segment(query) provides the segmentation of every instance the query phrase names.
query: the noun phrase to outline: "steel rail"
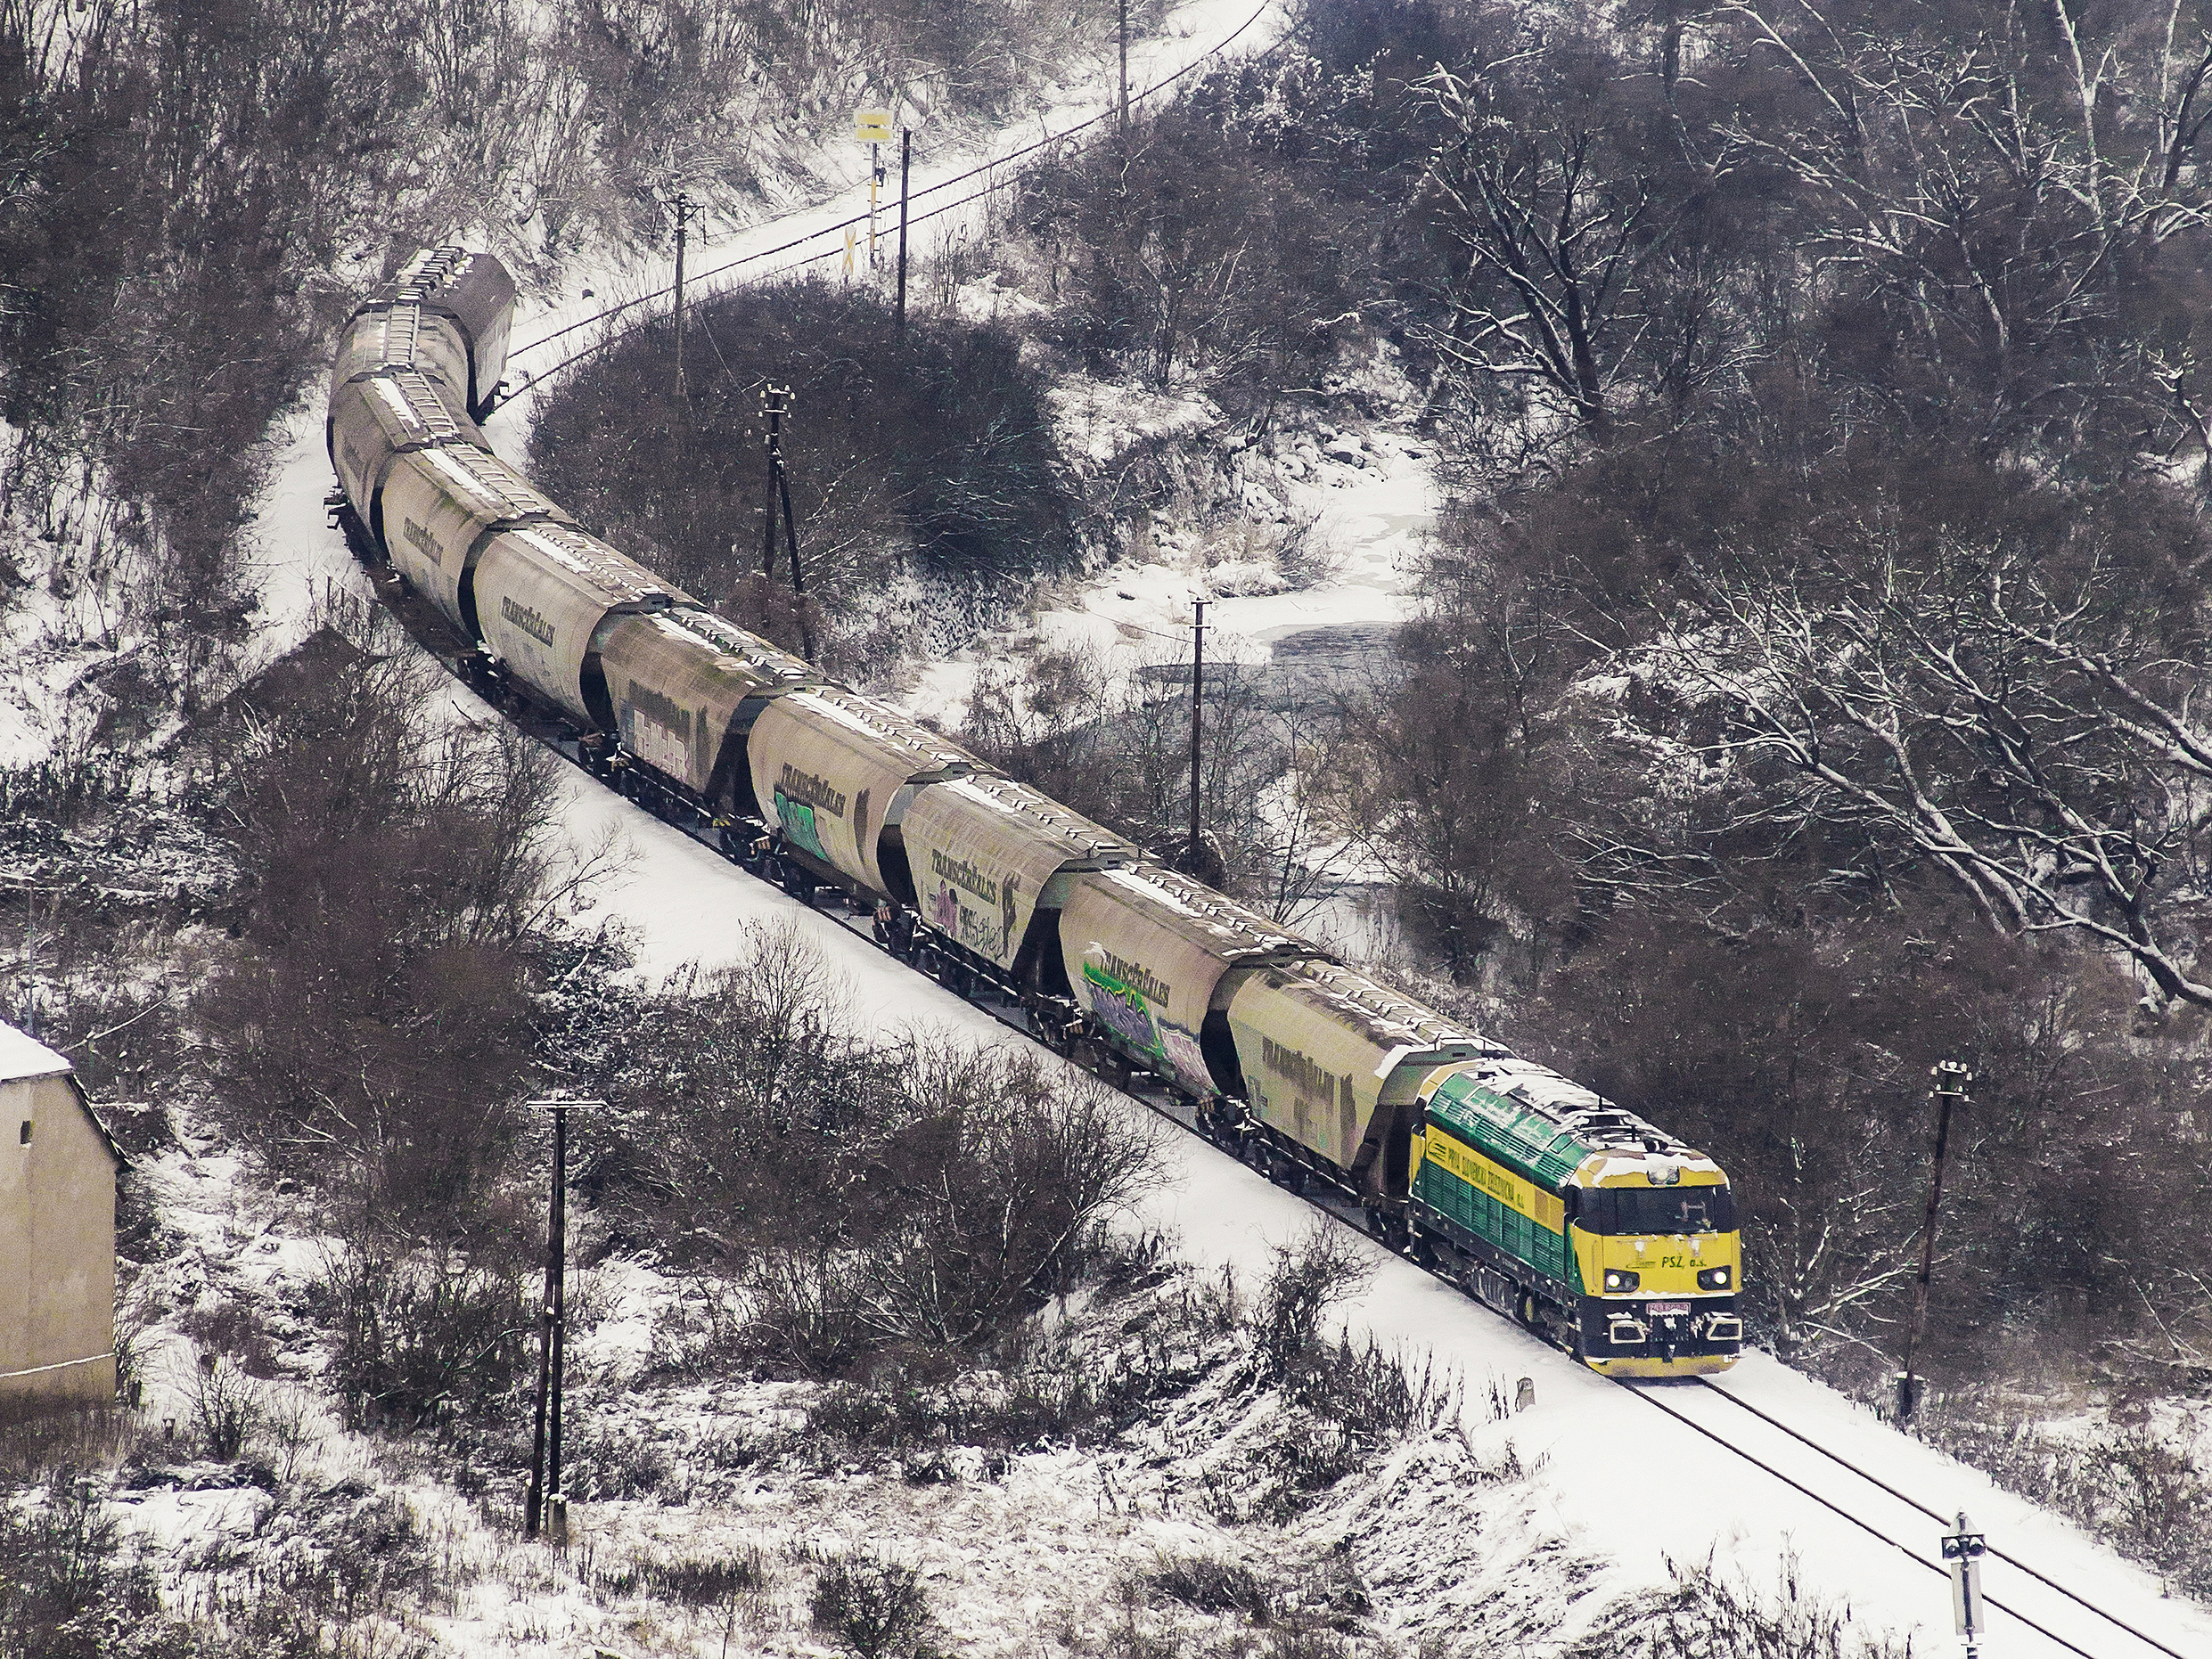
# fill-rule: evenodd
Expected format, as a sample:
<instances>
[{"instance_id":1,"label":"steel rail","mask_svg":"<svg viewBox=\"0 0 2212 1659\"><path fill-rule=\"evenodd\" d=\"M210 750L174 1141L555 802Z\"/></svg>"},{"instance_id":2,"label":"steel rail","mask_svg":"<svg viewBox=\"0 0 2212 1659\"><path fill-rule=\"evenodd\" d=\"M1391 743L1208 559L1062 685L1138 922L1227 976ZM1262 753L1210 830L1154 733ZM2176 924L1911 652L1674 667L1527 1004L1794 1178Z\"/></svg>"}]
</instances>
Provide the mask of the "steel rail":
<instances>
[{"instance_id":1,"label":"steel rail","mask_svg":"<svg viewBox=\"0 0 2212 1659\"><path fill-rule=\"evenodd\" d=\"M1626 1379L1609 1376L1607 1380L1700 1434L1906 1557L1910 1560L1940 1576L1947 1577L1949 1570L1880 1532L1872 1524L1818 1493L1711 1429L1659 1400L1655 1394L1636 1388ZM1985 1594L1984 1601L2081 1659L2100 1658L1996 1598Z\"/></svg>"},{"instance_id":2,"label":"steel rail","mask_svg":"<svg viewBox=\"0 0 2212 1659\"><path fill-rule=\"evenodd\" d=\"M1707 1389L1936 1522L1947 1524L1952 1518L1913 1498L1705 1377L1692 1379ZM2183 1655L2002 1549L1988 1545L1987 1553L2122 1630L2170 1659L2187 1659Z\"/></svg>"}]
</instances>

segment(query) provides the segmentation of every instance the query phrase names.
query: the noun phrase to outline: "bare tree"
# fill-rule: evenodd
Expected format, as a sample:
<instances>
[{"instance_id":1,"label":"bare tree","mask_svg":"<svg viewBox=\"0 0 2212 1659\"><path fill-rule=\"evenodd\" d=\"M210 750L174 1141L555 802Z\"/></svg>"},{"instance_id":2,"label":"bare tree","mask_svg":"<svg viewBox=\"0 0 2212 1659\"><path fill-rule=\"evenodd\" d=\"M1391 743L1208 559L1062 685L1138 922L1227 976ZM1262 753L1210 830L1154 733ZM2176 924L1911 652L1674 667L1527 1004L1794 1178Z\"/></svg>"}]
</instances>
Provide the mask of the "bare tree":
<instances>
[{"instance_id":1,"label":"bare tree","mask_svg":"<svg viewBox=\"0 0 2212 1659\"><path fill-rule=\"evenodd\" d=\"M2212 735L2197 711L2206 686L2202 659L2138 624L2115 587L2126 580L2100 552L2061 576L2015 548L1945 541L1929 565L1875 556L1847 575L1831 567L1790 579L1716 571L1705 577L1706 609L1692 626L1670 628L1651 648L1651 663L1708 701L1719 727L1694 753L1752 781L1767 767L1772 783L1744 791L1733 810L1844 843L1929 862L1958 884L1991 927L2014 933L2071 932L2125 955L2148 979L2157 999L2212 1006L2212 985L2198 966L2212 808Z\"/></svg>"},{"instance_id":2,"label":"bare tree","mask_svg":"<svg viewBox=\"0 0 2212 1659\"><path fill-rule=\"evenodd\" d=\"M1565 110L1534 123L1499 103L1494 71L1461 75L1440 66L1419 85L1450 133L1428 174L1445 234L1462 250L1463 274L1451 290L1451 323L1434 343L1447 357L1483 373L1516 380L1552 393L1574 420L1596 431L1607 425L1610 392L1626 347L1636 334L1636 279L1655 206L1642 179L1615 171L1594 111Z\"/></svg>"}]
</instances>

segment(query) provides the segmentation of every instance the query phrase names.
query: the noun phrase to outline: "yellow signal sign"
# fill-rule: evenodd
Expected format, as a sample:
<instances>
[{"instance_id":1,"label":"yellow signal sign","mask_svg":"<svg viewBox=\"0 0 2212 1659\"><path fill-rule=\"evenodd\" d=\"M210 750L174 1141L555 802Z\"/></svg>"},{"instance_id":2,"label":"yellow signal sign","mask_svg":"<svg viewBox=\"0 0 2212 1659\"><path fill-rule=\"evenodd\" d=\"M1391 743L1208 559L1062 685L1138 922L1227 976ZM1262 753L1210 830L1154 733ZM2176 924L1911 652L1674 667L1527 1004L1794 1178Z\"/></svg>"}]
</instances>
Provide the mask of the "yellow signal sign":
<instances>
[{"instance_id":1,"label":"yellow signal sign","mask_svg":"<svg viewBox=\"0 0 2212 1659\"><path fill-rule=\"evenodd\" d=\"M891 112L886 110L862 110L856 113L856 141L865 143L888 143L891 137Z\"/></svg>"}]
</instances>

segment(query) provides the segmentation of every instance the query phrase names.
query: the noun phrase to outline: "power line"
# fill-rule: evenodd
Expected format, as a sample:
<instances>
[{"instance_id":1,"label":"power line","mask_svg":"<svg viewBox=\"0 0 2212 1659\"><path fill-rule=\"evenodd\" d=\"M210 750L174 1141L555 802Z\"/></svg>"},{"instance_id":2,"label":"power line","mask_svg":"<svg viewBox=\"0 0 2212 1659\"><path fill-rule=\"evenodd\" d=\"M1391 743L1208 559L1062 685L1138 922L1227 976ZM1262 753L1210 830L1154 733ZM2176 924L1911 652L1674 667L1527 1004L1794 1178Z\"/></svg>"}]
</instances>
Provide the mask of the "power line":
<instances>
[{"instance_id":1,"label":"power line","mask_svg":"<svg viewBox=\"0 0 2212 1659\"><path fill-rule=\"evenodd\" d=\"M1118 110L1111 108L1000 157L990 158L978 165L913 192L916 200L1001 168L1117 117ZM775 247L745 254L698 274L693 280L700 283L745 265L788 252L809 241L868 222L869 215L864 211L804 234ZM1135 100L1149 97L1176 84L1225 52L1270 10L1274 0L1266 0L1230 34L1206 53L1159 82L1128 96ZM664 287L602 309L590 317L563 326L514 349L510 356L521 356L566 336L670 294L673 289ZM1290 40L1286 33L1253 57L1255 61L1272 56ZM922 219L948 209L941 207L913 217ZM570 358L543 372L551 374L574 359ZM971 196L951 207L977 199ZM595 349L603 340L586 349Z\"/></svg>"},{"instance_id":2,"label":"power line","mask_svg":"<svg viewBox=\"0 0 2212 1659\"><path fill-rule=\"evenodd\" d=\"M1609 1378L1634 1396L1715 1442L1923 1567L1946 1577L1948 1570L1885 1534L1877 1528L1681 1412L1618 1378ZM2081 1659L2098 1659L2095 1655L1994 1597L1984 1597L1988 1604Z\"/></svg>"}]
</instances>

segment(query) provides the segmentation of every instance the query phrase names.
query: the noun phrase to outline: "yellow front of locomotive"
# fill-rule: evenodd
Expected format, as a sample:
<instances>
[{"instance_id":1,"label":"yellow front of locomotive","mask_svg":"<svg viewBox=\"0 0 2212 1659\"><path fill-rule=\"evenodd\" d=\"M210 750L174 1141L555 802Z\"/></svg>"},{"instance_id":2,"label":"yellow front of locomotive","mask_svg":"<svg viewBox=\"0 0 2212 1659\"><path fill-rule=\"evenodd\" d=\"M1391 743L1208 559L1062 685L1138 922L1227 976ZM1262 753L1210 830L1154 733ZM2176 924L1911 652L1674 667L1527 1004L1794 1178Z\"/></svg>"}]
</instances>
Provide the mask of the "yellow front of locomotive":
<instances>
[{"instance_id":1,"label":"yellow front of locomotive","mask_svg":"<svg viewBox=\"0 0 2212 1659\"><path fill-rule=\"evenodd\" d=\"M1690 1376L1726 1370L1741 1354L1743 1331L1737 1304L1741 1283L1741 1237L1733 1192L1719 1167L1700 1155L1595 1153L1583 1161L1566 1193L1570 1254L1579 1292L1576 1351L1593 1369L1633 1378Z\"/></svg>"}]
</instances>

